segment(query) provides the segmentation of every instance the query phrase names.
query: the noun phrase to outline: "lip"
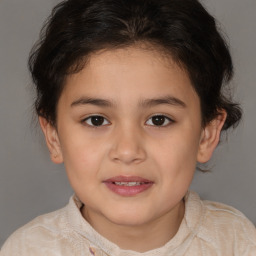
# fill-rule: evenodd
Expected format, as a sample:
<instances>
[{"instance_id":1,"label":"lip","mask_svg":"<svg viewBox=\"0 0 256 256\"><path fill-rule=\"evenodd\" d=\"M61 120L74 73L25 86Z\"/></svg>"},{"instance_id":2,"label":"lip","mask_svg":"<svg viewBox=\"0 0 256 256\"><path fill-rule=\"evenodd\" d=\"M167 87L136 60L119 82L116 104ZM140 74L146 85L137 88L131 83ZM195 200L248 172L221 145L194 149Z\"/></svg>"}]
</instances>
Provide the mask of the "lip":
<instances>
[{"instance_id":1,"label":"lip","mask_svg":"<svg viewBox=\"0 0 256 256\"><path fill-rule=\"evenodd\" d=\"M113 192L121 196L129 197L130 196L136 196L136 195L146 191L147 190L154 184L154 182L144 178L137 176L116 176L103 181L107 188L111 190ZM133 186L127 185L120 185L114 184L117 182L126 182L124 183L132 182L136 182L141 183L138 185L131 185Z\"/></svg>"}]
</instances>

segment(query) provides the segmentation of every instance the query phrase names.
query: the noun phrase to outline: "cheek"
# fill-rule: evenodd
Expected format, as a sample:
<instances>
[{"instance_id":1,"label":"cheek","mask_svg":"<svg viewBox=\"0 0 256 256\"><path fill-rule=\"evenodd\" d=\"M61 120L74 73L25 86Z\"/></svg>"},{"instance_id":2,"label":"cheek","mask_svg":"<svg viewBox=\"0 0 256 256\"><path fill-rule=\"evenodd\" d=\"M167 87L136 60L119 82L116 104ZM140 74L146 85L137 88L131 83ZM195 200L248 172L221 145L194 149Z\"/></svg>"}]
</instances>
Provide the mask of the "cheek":
<instances>
[{"instance_id":1,"label":"cheek","mask_svg":"<svg viewBox=\"0 0 256 256\"><path fill-rule=\"evenodd\" d=\"M184 132L180 131L182 132L167 137L166 139L162 141L162 143L158 145L158 149L154 150L159 156L162 160L163 164L165 162L169 164L179 164L184 165L182 164L191 163L189 164L196 162L196 158L199 146L199 140L198 136L195 135L195 133L188 133Z\"/></svg>"},{"instance_id":2,"label":"cheek","mask_svg":"<svg viewBox=\"0 0 256 256\"><path fill-rule=\"evenodd\" d=\"M81 145L74 145L66 149L64 155L64 162L66 171L70 184L74 191L84 203L91 199L90 195L95 194L95 186L98 182L100 184L99 172L101 168L100 165L101 162L100 157L100 151L96 152L85 143Z\"/></svg>"},{"instance_id":3,"label":"cheek","mask_svg":"<svg viewBox=\"0 0 256 256\"><path fill-rule=\"evenodd\" d=\"M164 177L170 182L175 181L175 185L179 186L179 182L184 183L190 183L194 173L196 167L196 163L199 141L199 136L194 132L188 129L179 129L179 132L175 133L175 135L170 135L167 139L162 141L162 143L157 146L154 151L155 155L154 159L157 163Z\"/></svg>"},{"instance_id":4,"label":"cheek","mask_svg":"<svg viewBox=\"0 0 256 256\"><path fill-rule=\"evenodd\" d=\"M91 138L83 136L82 134L76 133L69 133L69 136L67 140L63 139L61 144L64 162L66 170L70 180L75 180L75 179L79 182L86 179L88 180L96 175L97 175L99 169L103 158L104 158L104 150L102 145L96 141Z\"/></svg>"},{"instance_id":5,"label":"cheek","mask_svg":"<svg viewBox=\"0 0 256 256\"><path fill-rule=\"evenodd\" d=\"M166 149L164 154L159 154L158 169L159 173L158 174L159 189L158 194L162 195L161 203L158 207L162 207L165 205L164 209L167 210L172 207L180 201L184 196L188 190L193 178L196 166L196 156L186 144L173 144L173 147L165 148Z\"/></svg>"}]
</instances>

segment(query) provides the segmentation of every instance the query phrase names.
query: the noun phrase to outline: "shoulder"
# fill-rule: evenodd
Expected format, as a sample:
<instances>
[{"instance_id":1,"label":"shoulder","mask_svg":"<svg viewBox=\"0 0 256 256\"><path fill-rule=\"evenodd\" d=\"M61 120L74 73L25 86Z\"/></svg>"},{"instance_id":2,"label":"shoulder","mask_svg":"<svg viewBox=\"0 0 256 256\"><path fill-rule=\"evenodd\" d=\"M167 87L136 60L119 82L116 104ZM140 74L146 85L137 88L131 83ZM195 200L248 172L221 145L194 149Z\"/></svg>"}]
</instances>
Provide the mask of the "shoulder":
<instances>
[{"instance_id":1,"label":"shoulder","mask_svg":"<svg viewBox=\"0 0 256 256\"><path fill-rule=\"evenodd\" d=\"M63 213L63 209L57 211L40 216L34 219L25 225L14 232L7 240L3 246L1 250L1 255L15 255L19 252L20 253L16 255L23 255L27 254L30 255L28 251L34 250L36 245L36 241L38 242L38 246L41 246L40 242L44 241L44 243L53 239L59 235L60 231L59 229L61 220L60 220ZM57 218L60 217L60 219Z\"/></svg>"},{"instance_id":2,"label":"shoulder","mask_svg":"<svg viewBox=\"0 0 256 256\"><path fill-rule=\"evenodd\" d=\"M245 215L235 208L225 204L211 201L204 200L202 203L204 206L205 212L204 225L211 225L211 227L215 226L216 229L221 229L232 230L236 233L242 234L248 238L246 239L256 245L256 231L255 227L251 222Z\"/></svg>"},{"instance_id":3,"label":"shoulder","mask_svg":"<svg viewBox=\"0 0 256 256\"><path fill-rule=\"evenodd\" d=\"M1 256L12 256L16 255L25 256L35 255L39 256L48 255L48 256L55 255L53 256L62 255L61 250L65 250L65 255L72 255L77 250L79 239L76 239L76 235L73 231L69 224L68 216L69 204L67 206L59 210L37 217L33 220L16 231L9 237L3 246L1 250Z\"/></svg>"},{"instance_id":4,"label":"shoulder","mask_svg":"<svg viewBox=\"0 0 256 256\"><path fill-rule=\"evenodd\" d=\"M254 225L247 219L243 213L232 207L221 203L203 200L199 199L200 201L202 212L202 216L199 231L198 229L197 237L208 247L216 248L214 250L219 250L227 252L232 252L232 254L241 255L256 255L256 230Z\"/></svg>"}]
</instances>

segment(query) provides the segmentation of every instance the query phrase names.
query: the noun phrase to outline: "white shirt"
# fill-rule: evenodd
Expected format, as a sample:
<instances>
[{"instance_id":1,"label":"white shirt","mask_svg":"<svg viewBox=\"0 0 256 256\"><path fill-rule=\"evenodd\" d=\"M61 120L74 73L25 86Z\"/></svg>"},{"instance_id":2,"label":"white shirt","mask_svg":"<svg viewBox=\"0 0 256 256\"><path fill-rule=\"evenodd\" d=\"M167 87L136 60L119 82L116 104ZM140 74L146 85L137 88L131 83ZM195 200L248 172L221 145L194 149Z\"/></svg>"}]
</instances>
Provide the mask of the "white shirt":
<instances>
[{"instance_id":1,"label":"white shirt","mask_svg":"<svg viewBox=\"0 0 256 256\"><path fill-rule=\"evenodd\" d=\"M149 256L149 255L188 256L256 256L256 230L252 223L241 213L234 208L218 203L207 201L202 201L196 193L192 192L188 192L185 198L185 215L178 231L174 237L166 244L162 247L143 253L120 249L119 247L97 233L83 217L80 211L82 204L75 196L71 197L68 205L60 210L44 215L38 217L15 232L5 243L0 253L1 256L90 256Z\"/></svg>"}]
</instances>

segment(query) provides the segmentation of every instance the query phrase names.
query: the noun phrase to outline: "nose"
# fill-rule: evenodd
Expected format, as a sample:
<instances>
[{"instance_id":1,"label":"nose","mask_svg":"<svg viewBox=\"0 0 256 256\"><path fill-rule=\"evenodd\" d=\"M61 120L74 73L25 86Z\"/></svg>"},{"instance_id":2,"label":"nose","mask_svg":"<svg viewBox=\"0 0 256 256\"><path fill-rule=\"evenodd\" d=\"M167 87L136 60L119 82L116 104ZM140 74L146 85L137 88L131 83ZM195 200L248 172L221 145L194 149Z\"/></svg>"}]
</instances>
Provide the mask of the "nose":
<instances>
[{"instance_id":1,"label":"nose","mask_svg":"<svg viewBox=\"0 0 256 256\"><path fill-rule=\"evenodd\" d=\"M126 128L128 127L121 129L120 128L117 132L116 130L112 138L111 148L109 152L109 155L112 161L119 162L127 165L132 164L134 164L142 162L146 159L146 152L144 146L144 142L143 137L140 132L136 129L132 128Z\"/></svg>"}]
</instances>

